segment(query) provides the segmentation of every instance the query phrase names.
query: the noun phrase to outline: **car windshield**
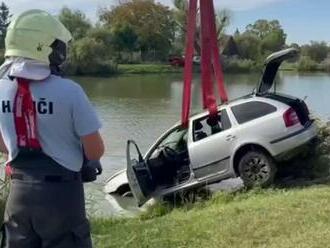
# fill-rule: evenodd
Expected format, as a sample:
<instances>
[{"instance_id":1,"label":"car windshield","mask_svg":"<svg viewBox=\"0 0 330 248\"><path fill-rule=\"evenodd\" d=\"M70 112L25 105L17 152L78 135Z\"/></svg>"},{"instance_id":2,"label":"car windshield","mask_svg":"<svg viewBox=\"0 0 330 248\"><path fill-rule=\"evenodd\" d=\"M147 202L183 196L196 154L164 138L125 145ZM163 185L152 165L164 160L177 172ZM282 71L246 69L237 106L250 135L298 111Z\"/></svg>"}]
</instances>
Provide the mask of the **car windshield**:
<instances>
[{"instance_id":1,"label":"car windshield","mask_svg":"<svg viewBox=\"0 0 330 248\"><path fill-rule=\"evenodd\" d=\"M181 128L181 127L174 130L170 133L168 135L159 145L160 146L171 146L171 147L180 141L186 133L187 131L187 129Z\"/></svg>"},{"instance_id":2,"label":"car windshield","mask_svg":"<svg viewBox=\"0 0 330 248\"><path fill-rule=\"evenodd\" d=\"M154 150L151 155L150 158L153 158L157 156L159 151L160 150L166 146L171 148L177 151L181 151L185 149L186 149L187 133L187 129L180 126L171 131L158 145Z\"/></svg>"}]
</instances>

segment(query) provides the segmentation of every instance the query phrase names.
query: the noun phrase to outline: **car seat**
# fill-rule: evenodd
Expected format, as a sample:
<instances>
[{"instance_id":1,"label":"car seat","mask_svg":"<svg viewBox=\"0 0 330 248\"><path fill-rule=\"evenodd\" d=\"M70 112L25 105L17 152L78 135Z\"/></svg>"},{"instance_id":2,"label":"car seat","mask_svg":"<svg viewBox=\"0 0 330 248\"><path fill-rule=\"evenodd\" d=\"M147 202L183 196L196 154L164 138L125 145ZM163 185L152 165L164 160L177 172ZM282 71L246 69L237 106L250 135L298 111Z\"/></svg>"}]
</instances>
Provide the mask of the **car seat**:
<instances>
[{"instance_id":1,"label":"car seat","mask_svg":"<svg viewBox=\"0 0 330 248\"><path fill-rule=\"evenodd\" d=\"M196 122L195 124L195 128L194 132L195 140L196 141L206 138L208 136L203 130L202 132L203 126L201 122Z\"/></svg>"},{"instance_id":2,"label":"car seat","mask_svg":"<svg viewBox=\"0 0 330 248\"><path fill-rule=\"evenodd\" d=\"M209 118L207 119L207 123L211 128L211 133L214 134L218 133L224 130L222 129L221 124L221 117L219 114L217 118Z\"/></svg>"}]
</instances>

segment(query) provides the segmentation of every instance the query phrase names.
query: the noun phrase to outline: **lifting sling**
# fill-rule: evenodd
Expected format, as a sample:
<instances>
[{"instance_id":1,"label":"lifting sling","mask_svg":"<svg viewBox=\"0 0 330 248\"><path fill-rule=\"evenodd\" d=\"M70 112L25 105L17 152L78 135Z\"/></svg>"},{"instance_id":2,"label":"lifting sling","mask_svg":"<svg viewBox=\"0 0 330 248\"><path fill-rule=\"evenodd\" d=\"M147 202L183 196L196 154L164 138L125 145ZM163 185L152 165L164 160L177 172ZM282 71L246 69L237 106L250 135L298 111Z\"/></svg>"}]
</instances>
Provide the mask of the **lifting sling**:
<instances>
[{"instance_id":1,"label":"lifting sling","mask_svg":"<svg viewBox=\"0 0 330 248\"><path fill-rule=\"evenodd\" d=\"M201 80L202 90L203 108L208 110L211 117L217 115L217 103L214 91L213 79L214 77L217 83L218 93L222 102L228 101L228 99L224 83L222 68L220 61L216 27L214 9L213 0L199 0L200 4L201 36ZM198 0L190 0L187 21L186 47L185 56L184 81L182 108L182 126L187 127L189 122L189 118L191 101L191 89L193 69L194 43L197 26L196 24Z\"/></svg>"}]
</instances>

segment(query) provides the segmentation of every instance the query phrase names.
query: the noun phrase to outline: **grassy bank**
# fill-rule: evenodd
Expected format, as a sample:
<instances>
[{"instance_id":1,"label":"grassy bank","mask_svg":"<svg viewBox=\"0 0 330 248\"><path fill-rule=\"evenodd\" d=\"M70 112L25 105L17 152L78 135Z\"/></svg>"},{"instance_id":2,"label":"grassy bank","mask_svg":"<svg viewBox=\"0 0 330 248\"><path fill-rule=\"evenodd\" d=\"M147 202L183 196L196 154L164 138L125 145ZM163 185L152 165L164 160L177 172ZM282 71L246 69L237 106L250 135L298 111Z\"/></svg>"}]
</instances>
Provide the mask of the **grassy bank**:
<instances>
[{"instance_id":1,"label":"grassy bank","mask_svg":"<svg viewBox=\"0 0 330 248\"><path fill-rule=\"evenodd\" d=\"M183 68L178 67L174 67L170 65L164 64L119 64L118 67L118 73L123 74L138 74L157 73L175 73L182 72Z\"/></svg>"},{"instance_id":2,"label":"grassy bank","mask_svg":"<svg viewBox=\"0 0 330 248\"><path fill-rule=\"evenodd\" d=\"M216 248L220 247L243 248L265 247L269 248L296 247L302 248L319 247L330 247L330 182L329 171L330 159L329 155L330 145L330 124L318 120L319 132L319 142L313 153L307 150L288 165L279 167L279 176L275 184L277 188L271 189L260 189L252 191L224 192L213 195L208 195L209 200L202 200L195 203L188 203L176 208L160 205L153 207L146 213L135 218L109 219L93 219L92 224L93 239L97 248L125 247L130 248Z\"/></svg>"},{"instance_id":3,"label":"grassy bank","mask_svg":"<svg viewBox=\"0 0 330 248\"><path fill-rule=\"evenodd\" d=\"M138 218L113 220L93 220L93 236L97 248L124 247L140 248L145 247L165 248L180 247L198 248L203 247L211 248L222 247L272 247L276 248L283 247L330 247L330 187L324 185L300 189L280 190L264 190L241 193L221 193L215 196L211 200L196 204L191 208L180 208L167 213L166 209L161 210L158 206L154 211Z\"/></svg>"}]
</instances>

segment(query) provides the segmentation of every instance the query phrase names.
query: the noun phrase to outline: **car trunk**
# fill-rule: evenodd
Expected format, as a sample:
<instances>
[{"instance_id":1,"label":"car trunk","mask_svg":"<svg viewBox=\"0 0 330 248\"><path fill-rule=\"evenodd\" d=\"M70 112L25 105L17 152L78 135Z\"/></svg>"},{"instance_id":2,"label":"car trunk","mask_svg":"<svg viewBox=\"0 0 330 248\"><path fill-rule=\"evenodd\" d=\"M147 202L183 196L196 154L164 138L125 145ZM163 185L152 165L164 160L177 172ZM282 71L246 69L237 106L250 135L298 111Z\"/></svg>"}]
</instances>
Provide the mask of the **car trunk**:
<instances>
[{"instance_id":1,"label":"car trunk","mask_svg":"<svg viewBox=\"0 0 330 248\"><path fill-rule=\"evenodd\" d=\"M291 108L295 110L302 125L304 125L310 121L309 115L309 111L305 102L298 98L274 92L270 92L270 89L276 84L275 79L277 73L279 68L283 61L290 59L296 58L298 56L298 52L295 48L290 48L275 53L270 55L265 62L265 69L258 87L256 94L263 97L279 101L285 104L290 106Z\"/></svg>"},{"instance_id":2,"label":"car trunk","mask_svg":"<svg viewBox=\"0 0 330 248\"><path fill-rule=\"evenodd\" d=\"M276 93L268 93L262 96L264 97L279 101L290 106L290 107L294 109L297 114L301 124L304 125L310 121L309 112L308 108L305 102L302 100L298 98L282 94Z\"/></svg>"}]
</instances>

